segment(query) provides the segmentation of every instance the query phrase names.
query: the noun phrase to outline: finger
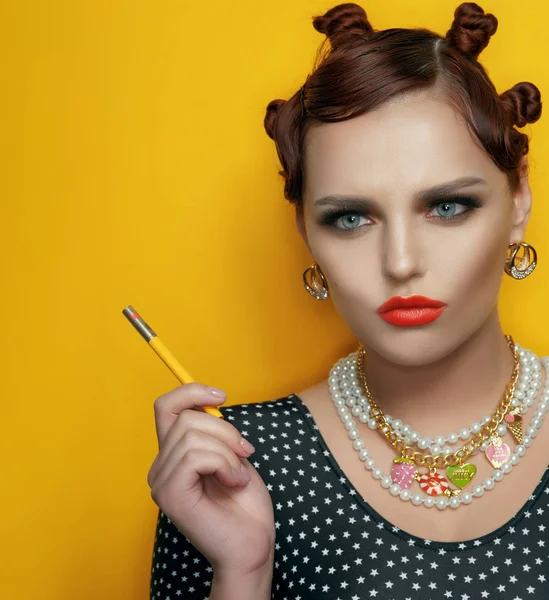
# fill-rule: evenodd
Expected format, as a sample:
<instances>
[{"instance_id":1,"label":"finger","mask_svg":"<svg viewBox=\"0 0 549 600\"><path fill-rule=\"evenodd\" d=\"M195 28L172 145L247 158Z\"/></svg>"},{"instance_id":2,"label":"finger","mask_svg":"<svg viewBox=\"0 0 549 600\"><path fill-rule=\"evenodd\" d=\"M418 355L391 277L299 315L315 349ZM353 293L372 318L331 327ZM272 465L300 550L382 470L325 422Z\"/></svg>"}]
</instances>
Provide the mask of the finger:
<instances>
[{"instance_id":1,"label":"finger","mask_svg":"<svg viewBox=\"0 0 549 600\"><path fill-rule=\"evenodd\" d=\"M155 477L153 472L153 477L150 486L161 486L163 482L169 477L171 473L189 452L194 451L208 451L215 452L224 457L229 464L231 469L238 471L247 472L247 469L242 469L242 464L239 457L224 443L217 438L197 430L192 429L187 431L171 451L159 468Z\"/></svg>"},{"instance_id":2,"label":"finger","mask_svg":"<svg viewBox=\"0 0 549 600\"><path fill-rule=\"evenodd\" d=\"M231 465L225 457L217 452L207 450L193 449L188 451L166 478L158 481L151 489L151 497L160 506L175 506L181 502L181 495L191 491L199 484L201 476L208 475L216 475L217 479L224 485L231 487L239 486L239 481L233 472Z\"/></svg>"},{"instance_id":3,"label":"finger","mask_svg":"<svg viewBox=\"0 0 549 600\"><path fill-rule=\"evenodd\" d=\"M192 382L178 387L163 395L156 399L154 406L156 429L159 446L160 449L167 433L181 412L186 409L199 408L205 406L217 406L226 401L226 394L222 391L207 385L196 382ZM217 418L212 415L207 416Z\"/></svg>"},{"instance_id":4,"label":"finger","mask_svg":"<svg viewBox=\"0 0 549 600\"><path fill-rule=\"evenodd\" d=\"M220 419L214 418L207 413L190 410L183 410L178 416L165 436L161 447L158 454L153 463L149 472L149 478L154 479L158 470L163 464L167 456L170 454L174 447L189 430L198 430L217 438L220 440L236 454L242 457L249 457L254 450L253 447L246 449L245 441L238 429L228 422Z\"/></svg>"}]
</instances>

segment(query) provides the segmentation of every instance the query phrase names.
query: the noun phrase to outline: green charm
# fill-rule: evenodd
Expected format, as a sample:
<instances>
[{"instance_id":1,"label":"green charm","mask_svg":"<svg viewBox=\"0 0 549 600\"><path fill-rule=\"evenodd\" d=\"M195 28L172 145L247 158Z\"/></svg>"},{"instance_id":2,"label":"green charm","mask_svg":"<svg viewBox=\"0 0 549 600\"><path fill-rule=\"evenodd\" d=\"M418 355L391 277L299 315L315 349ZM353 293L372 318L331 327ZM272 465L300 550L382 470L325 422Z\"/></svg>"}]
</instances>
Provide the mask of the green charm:
<instances>
[{"instance_id":1,"label":"green charm","mask_svg":"<svg viewBox=\"0 0 549 600\"><path fill-rule=\"evenodd\" d=\"M475 465L469 463L462 465L454 465L447 467L446 473L449 480L457 487L461 489L465 488L472 480L476 473L477 469Z\"/></svg>"}]
</instances>

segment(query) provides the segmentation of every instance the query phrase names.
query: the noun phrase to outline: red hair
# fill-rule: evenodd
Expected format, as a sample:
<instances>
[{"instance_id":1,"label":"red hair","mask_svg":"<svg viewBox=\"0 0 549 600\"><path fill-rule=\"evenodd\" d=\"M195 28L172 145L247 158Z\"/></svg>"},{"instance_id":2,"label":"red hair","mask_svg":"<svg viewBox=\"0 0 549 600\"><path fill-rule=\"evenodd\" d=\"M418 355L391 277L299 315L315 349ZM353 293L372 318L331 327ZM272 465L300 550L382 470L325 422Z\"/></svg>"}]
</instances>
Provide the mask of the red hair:
<instances>
[{"instance_id":1,"label":"red hair","mask_svg":"<svg viewBox=\"0 0 549 600\"><path fill-rule=\"evenodd\" d=\"M355 3L340 4L312 20L315 29L328 37L330 47L321 46L315 67L303 87L288 100L275 99L268 104L264 124L267 133L275 142L282 169L280 173L285 180L284 195L291 202L301 206L304 176L302 160L306 130L312 122L338 122L356 117L373 109L395 96L416 90L434 88L441 89L457 111L464 117L473 136L501 170L507 173L512 191L518 186L520 160L528 151L528 136L514 128L537 121L541 115L541 97L539 89L530 82L520 82L500 96L477 58L497 29L498 21L494 15L485 13L475 2L462 3L456 10L453 21L445 37L426 29L407 29L397 28L375 31L370 24L364 10Z\"/></svg>"}]
</instances>

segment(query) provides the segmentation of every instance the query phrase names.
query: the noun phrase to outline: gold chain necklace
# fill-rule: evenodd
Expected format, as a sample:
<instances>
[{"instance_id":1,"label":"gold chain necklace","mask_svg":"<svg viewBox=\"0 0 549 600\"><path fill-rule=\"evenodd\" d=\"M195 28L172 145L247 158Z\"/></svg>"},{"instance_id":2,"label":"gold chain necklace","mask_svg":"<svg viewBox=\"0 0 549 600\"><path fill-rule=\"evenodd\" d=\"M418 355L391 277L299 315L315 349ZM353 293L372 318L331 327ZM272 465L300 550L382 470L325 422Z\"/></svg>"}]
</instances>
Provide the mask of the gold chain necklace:
<instances>
[{"instance_id":1,"label":"gold chain necklace","mask_svg":"<svg viewBox=\"0 0 549 600\"><path fill-rule=\"evenodd\" d=\"M365 351L362 343L359 344L356 364L360 382L370 405L370 416L374 420L379 431L393 448L400 454L400 458L395 458L393 470L400 477L417 480L424 491L431 495L443 494L450 496L459 494L464 487L469 484L476 472L476 466L463 462L489 439L494 447L502 448L502 441L495 432L508 413L516 416L517 421L520 420L519 414L523 406L510 410L519 374L520 358L511 335L506 335L506 340L513 354L514 360L513 372L496 410L487 422L482 424L479 432L473 434L473 438L456 451L449 454L431 454L416 451L399 437L372 396L367 383L364 371L364 359ZM461 489L458 490L448 489L447 481L436 472L437 468L446 468L449 479ZM429 468L429 475L420 475L414 465ZM488 460L494 465L494 462L487 453ZM513 435L517 436L512 429Z\"/></svg>"}]
</instances>

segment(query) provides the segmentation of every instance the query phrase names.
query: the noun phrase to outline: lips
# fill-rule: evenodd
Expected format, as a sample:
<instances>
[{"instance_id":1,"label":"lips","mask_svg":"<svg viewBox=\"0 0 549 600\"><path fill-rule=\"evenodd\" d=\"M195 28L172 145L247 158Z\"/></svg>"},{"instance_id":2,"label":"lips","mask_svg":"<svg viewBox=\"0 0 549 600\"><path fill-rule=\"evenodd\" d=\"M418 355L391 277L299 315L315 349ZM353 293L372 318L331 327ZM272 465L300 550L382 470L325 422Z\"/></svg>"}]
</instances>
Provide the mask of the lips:
<instances>
[{"instance_id":1,"label":"lips","mask_svg":"<svg viewBox=\"0 0 549 600\"><path fill-rule=\"evenodd\" d=\"M446 303L423 296L419 295L415 295L408 297L401 297L397 296L393 297L379 307L376 311L382 319L391 324L398 326L415 326L429 323L440 317L444 310Z\"/></svg>"}]
</instances>

